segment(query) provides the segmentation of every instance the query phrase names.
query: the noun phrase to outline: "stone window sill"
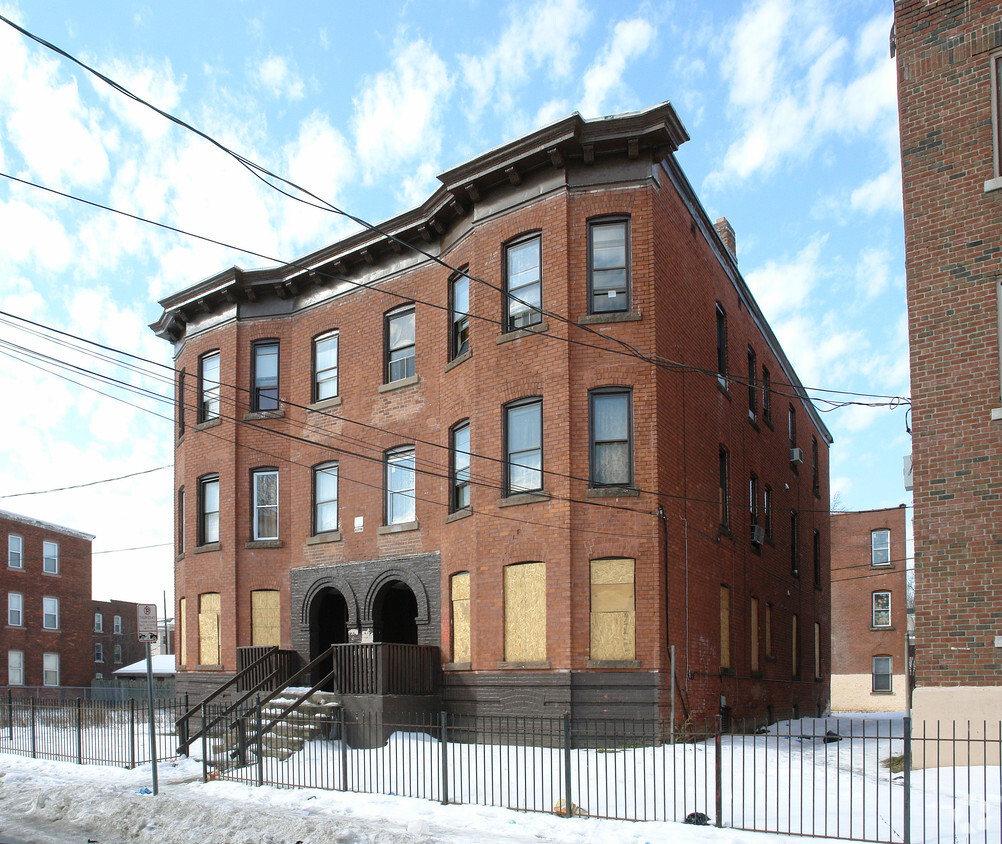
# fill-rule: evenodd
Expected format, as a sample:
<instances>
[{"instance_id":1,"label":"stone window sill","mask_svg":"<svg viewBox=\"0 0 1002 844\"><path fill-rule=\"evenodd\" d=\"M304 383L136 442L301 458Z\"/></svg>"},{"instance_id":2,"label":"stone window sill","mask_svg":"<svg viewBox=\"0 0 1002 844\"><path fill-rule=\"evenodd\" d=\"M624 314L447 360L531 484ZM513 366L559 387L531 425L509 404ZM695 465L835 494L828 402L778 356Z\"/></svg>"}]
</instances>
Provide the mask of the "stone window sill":
<instances>
[{"instance_id":1,"label":"stone window sill","mask_svg":"<svg viewBox=\"0 0 1002 844\"><path fill-rule=\"evenodd\" d=\"M528 492L511 495L499 500L497 506L502 508L527 504L550 500L550 494L544 491Z\"/></svg>"},{"instance_id":2,"label":"stone window sill","mask_svg":"<svg viewBox=\"0 0 1002 844\"><path fill-rule=\"evenodd\" d=\"M446 373L468 360L472 357L472 350L468 349L467 351L456 357L447 363L444 369Z\"/></svg>"},{"instance_id":3,"label":"stone window sill","mask_svg":"<svg viewBox=\"0 0 1002 844\"><path fill-rule=\"evenodd\" d=\"M285 418L285 411L279 408L278 410L254 411L246 413L243 417L243 421L256 421L270 419Z\"/></svg>"},{"instance_id":4,"label":"stone window sill","mask_svg":"<svg viewBox=\"0 0 1002 844\"><path fill-rule=\"evenodd\" d=\"M996 177L984 182L984 193L988 193L997 190L1002 189L1002 177Z\"/></svg>"},{"instance_id":5,"label":"stone window sill","mask_svg":"<svg viewBox=\"0 0 1002 844\"><path fill-rule=\"evenodd\" d=\"M193 554L198 554L219 551L222 545L218 542L208 543L196 547L192 549Z\"/></svg>"},{"instance_id":6,"label":"stone window sill","mask_svg":"<svg viewBox=\"0 0 1002 844\"><path fill-rule=\"evenodd\" d=\"M469 671L472 667L471 663L467 662L463 663L447 663L443 666L443 670L448 671Z\"/></svg>"},{"instance_id":7,"label":"stone window sill","mask_svg":"<svg viewBox=\"0 0 1002 844\"><path fill-rule=\"evenodd\" d=\"M587 668L592 669L610 669L633 670L639 670L641 666L640 660L595 660L589 659L587 662Z\"/></svg>"},{"instance_id":8,"label":"stone window sill","mask_svg":"<svg viewBox=\"0 0 1002 844\"><path fill-rule=\"evenodd\" d=\"M318 534L308 537L305 541L305 545L317 545L333 543L342 541L342 533L339 531L331 531Z\"/></svg>"},{"instance_id":9,"label":"stone window sill","mask_svg":"<svg viewBox=\"0 0 1002 844\"><path fill-rule=\"evenodd\" d=\"M638 321L642 320L642 314L638 312L632 312L623 311L619 312L613 312L589 314L578 319L578 325L595 325L616 323Z\"/></svg>"},{"instance_id":10,"label":"stone window sill","mask_svg":"<svg viewBox=\"0 0 1002 844\"><path fill-rule=\"evenodd\" d=\"M729 402L732 398L727 385L727 380L725 376L718 375L716 380L717 388L725 397Z\"/></svg>"},{"instance_id":11,"label":"stone window sill","mask_svg":"<svg viewBox=\"0 0 1002 844\"><path fill-rule=\"evenodd\" d=\"M175 558L175 562L179 562L185 558L185 553L183 552L178 554L177 554Z\"/></svg>"},{"instance_id":12,"label":"stone window sill","mask_svg":"<svg viewBox=\"0 0 1002 844\"><path fill-rule=\"evenodd\" d=\"M463 508L447 515L444 520L446 524L454 522L471 516L473 512L471 508Z\"/></svg>"},{"instance_id":13,"label":"stone window sill","mask_svg":"<svg viewBox=\"0 0 1002 844\"><path fill-rule=\"evenodd\" d=\"M631 487L619 486L611 486L609 487L591 487L586 490L586 498L592 498L596 499L601 498L639 497L639 490Z\"/></svg>"},{"instance_id":14,"label":"stone window sill","mask_svg":"<svg viewBox=\"0 0 1002 844\"><path fill-rule=\"evenodd\" d=\"M498 670L551 670L551 662L547 660L545 661L515 662L504 661L498 663Z\"/></svg>"},{"instance_id":15,"label":"stone window sill","mask_svg":"<svg viewBox=\"0 0 1002 844\"><path fill-rule=\"evenodd\" d=\"M894 632L896 628L893 626L872 626L869 628L871 632Z\"/></svg>"},{"instance_id":16,"label":"stone window sill","mask_svg":"<svg viewBox=\"0 0 1002 844\"><path fill-rule=\"evenodd\" d=\"M268 548L280 548L284 546L284 542L279 539L266 539L264 540L250 540L245 543L245 549Z\"/></svg>"},{"instance_id":17,"label":"stone window sill","mask_svg":"<svg viewBox=\"0 0 1002 844\"><path fill-rule=\"evenodd\" d=\"M218 416L196 424L192 428L196 431L202 431L220 425L222 421Z\"/></svg>"},{"instance_id":18,"label":"stone window sill","mask_svg":"<svg viewBox=\"0 0 1002 844\"><path fill-rule=\"evenodd\" d=\"M523 328L515 329L504 333L495 338L498 345L522 338L528 336L548 332L549 328L547 321L543 321L534 325Z\"/></svg>"},{"instance_id":19,"label":"stone window sill","mask_svg":"<svg viewBox=\"0 0 1002 844\"><path fill-rule=\"evenodd\" d=\"M377 528L377 535L386 535L419 530L420 526L418 520L409 522L389 525L382 525Z\"/></svg>"},{"instance_id":20,"label":"stone window sill","mask_svg":"<svg viewBox=\"0 0 1002 844\"><path fill-rule=\"evenodd\" d=\"M341 406L342 402L342 396L336 396L331 398L330 398L307 405L307 410L312 411L322 411Z\"/></svg>"},{"instance_id":21,"label":"stone window sill","mask_svg":"<svg viewBox=\"0 0 1002 844\"><path fill-rule=\"evenodd\" d=\"M379 385L377 389L379 393L384 393L407 387L420 383L420 376L416 374L387 383Z\"/></svg>"},{"instance_id":22,"label":"stone window sill","mask_svg":"<svg viewBox=\"0 0 1002 844\"><path fill-rule=\"evenodd\" d=\"M893 690L882 690L880 691L871 691L871 695L882 696L893 696L894 693Z\"/></svg>"},{"instance_id":23,"label":"stone window sill","mask_svg":"<svg viewBox=\"0 0 1002 844\"><path fill-rule=\"evenodd\" d=\"M224 668L221 664L197 664L194 668L195 671L220 671Z\"/></svg>"}]
</instances>

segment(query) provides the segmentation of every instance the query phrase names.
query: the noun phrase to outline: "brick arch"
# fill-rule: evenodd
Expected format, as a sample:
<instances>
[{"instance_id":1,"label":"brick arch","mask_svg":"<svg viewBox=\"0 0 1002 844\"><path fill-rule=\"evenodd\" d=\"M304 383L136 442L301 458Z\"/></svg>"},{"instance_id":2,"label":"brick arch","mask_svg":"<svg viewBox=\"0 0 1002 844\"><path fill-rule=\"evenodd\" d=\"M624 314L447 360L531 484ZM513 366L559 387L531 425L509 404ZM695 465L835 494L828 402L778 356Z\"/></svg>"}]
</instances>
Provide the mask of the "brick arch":
<instances>
[{"instance_id":1,"label":"brick arch","mask_svg":"<svg viewBox=\"0 0 1002 844\"><path fill-rule=\"evenodd\" d=\"M330 575L317 579L311 584L304 597L301 609L300 622L308 628L310 621L310 610L314 602L322 591L328 588L332 588L340 592L346 603L348 616L347 625L349 629L358 629L359 623L359 615L358 600L354 590L347 580L339 575Z\"/></svg>"},{"instance_id":2,"label":"brick arch","mask_svg":"<svg viewBox=\"0 0 1002 844\"><path fill-rule=\"evenodd\" d=\"M500 389L501 405L503 406L514 401L536 397L544 398L543 382L535 378L522 378L503 384Z\"/></svg>"},{"instance_id":3,"label":"brick arch","mask_svg":"<svg viewBox=\"0 0 1002 844\"><path fill-rule=\"evenodd\" d=\"M383 570L371 582L364 599L364 616L367 622L372 622L374 618L374 607L376 599L383 587L394 581L404 582L411 590L415 597L417 605L417 615L415 620L418 625L428 625L431 616L429 599L423 581L411 572L400 569L392 568Z\"/></svg>"},{"instance_id":4,"label":"brick arch","mask_svg":"<svg viewBox=\"0 0 1002 844\"><path fill-rule=\"evenodd\" d=\"M512 564L526 562L546 562L548 558L546 545L536 540L521 540L513 538L504 543L500 561L503 567Z\"/></svg>"}]
</instances>

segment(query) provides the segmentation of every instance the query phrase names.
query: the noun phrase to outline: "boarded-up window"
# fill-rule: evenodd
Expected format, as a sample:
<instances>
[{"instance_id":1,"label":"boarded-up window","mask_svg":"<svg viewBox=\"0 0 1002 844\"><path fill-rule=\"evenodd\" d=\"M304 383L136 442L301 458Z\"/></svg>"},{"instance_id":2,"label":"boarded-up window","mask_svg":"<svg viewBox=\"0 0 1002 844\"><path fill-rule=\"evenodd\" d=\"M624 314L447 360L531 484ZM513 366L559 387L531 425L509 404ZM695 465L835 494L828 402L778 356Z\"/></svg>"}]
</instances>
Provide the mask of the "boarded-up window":
<instances>
[{"instance_id":1,"label":"boarded-up window","mask_svg":"<svg viewBox=\"0 0 1002 844\"><path fill-rule=\"evenodd\" d=\"M726 586L720 586L720 669L731 669L730 642L730 589Z\"/></svg>"},{"instance_id":2,"label":"boarded-up window","mask_svg":"<svg viewBox=\"0 0 1002 844\"><path fill-rule=\"evenodd\" d=\"M774 657L773 650L772 623L772 605L768 602L765 607L765 653L768 659Z\"/></svg>"},{"instance_id":3,"label":"boarded-up window","mask_svg":"<svg viewBox=\"0 0 1002 844\"><path fill-rule=\"evenodd\" d=\"M204 593L199 596L199 612L198 616L199 634L199 664L206 665L220 665L219 645L220 593Z\"/></svg>"},{"instance_id":4,"label":"boarded-up window","mask_svg":"<svg viewBox=\"0 0 1002 844\"><path fill-rule=\"evenodd\" d=\"M186 598L182 597L179 602L179 616L176 628L175 633L179 648L181 666L187 664L187 642L186 635L187 631L186 622Z\"/></svg>"},{"instance_id":5,"label":"boarded-up window","mask_svg":"<svg viewBox=\"0 0 1002 844\"><path fill-rule=\"evenodd\" d=\"M513 564L505 568L504 583L505 623L505 660L511 662L537 662L546 660L546 576L545 563Z\"/></svg>"},{"instance_id":6,"label":"boarded-up window","mask_svg":"<svg viewBox=\"0 0 1002 844\"><path fill-rule=\"evenodd\" d=\"M757 598L753 597L750 600L750 638L751 648L750 652L751 660L751 671L756 672L760 670L759 653L759 634L758 630L759 602Z\"/></svg>"},{"instance_id":7,"label":"boarded-up window","mask_svg":"<svg viewBox=\"0 0 1002 844\"><path fill-rule=\"evenodd\" d=\"M252 646L280 646L280 599L279 592L275 590L258 590L251 592Z\"/></svg>"},{"instance_id":8,"label":"boarded-up window","mask_svg":"<svg viewBox=\"0 0 1002 844\"><path fill-rule=\"evenodd\" d=\"M636 651L635 644L635 614L634 559L607 559L591 561L591 577L590 652L592 660L634 660Z\"/></svg>"},{"instance_id":9,"label":"boarded-up window","mask_svg":"<svg viewBox=\"0 0 1002 844\"><path fill-rule=\"evenodd\" d=\"M453 575L451 579L452 635L452 662L457 663L471 663L470 622L470 572L464 572Z\"/></svg>"}]
</instances>

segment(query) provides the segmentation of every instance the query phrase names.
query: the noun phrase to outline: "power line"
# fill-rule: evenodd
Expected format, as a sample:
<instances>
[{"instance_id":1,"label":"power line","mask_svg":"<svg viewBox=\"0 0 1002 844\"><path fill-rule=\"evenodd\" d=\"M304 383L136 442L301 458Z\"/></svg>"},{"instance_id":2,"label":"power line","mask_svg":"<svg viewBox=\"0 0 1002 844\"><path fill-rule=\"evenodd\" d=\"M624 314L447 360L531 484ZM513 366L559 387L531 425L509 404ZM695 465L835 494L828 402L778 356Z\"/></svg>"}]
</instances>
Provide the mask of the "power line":
<instances>
[{"instance_id":1,"label":"power line","mask_svg":"<svg viewBox=\"0 0 1002 844\"><path fill-rule=\"evenodd\" d=\"M73 485L63 487L0 495L0 499L16 498L19 497L52 493L83 488L118 481L156 472L164 469L173 468L173 464L167 464L165 465L114 477Z\"/></svg>"},{"instance_id":2,"label":"power line","mask_svg":"<svg viewBox=\"0 0 1002 844\"><path fill-rule=\"evenodd\" d=\"M625 341L603 334L590 326L582 325L559 313L537 308L513 296L501 287L463 271L440 258L323 199L297 183L283 177L247 158L186 121L156 106L52 43L30 32L2 15L0 19L26 37L65 58L102 81L126 97L146 107L178 126L195 134L235 160L266 185L292 199L312 207L330 211L423 256L453 273L460 273L474 281L506 297L568 325L621 346L626 352L617 352L669 369L684 369L716 377L719 373L712 370L681 363L657 355L647 356ZM787 394L777 391L781 395L812 401L807 391L887 399L891 401L882 403L838 402L821 398L815 400L830 403L829 411L849 405L894 406L911 401L904 397L860 393L822 388L801 387L804 393L800 393L792 383L785 383L781 385L793 388L795 393ZM268 180L273 179L315 200L319 205L294 195ZM191 236L261 257L267 256L197 235ZM88 204L145 222L152 221L81 199ZM285 266L326 274L294 263L268 258ZM580 343L572 339L544 333L542 334L562 341ZM736 383L744 380L747 386L755 386L750 379L732 378ZM191 234L160 223L153 224L185 234ZM590 344L581 344L605 351L615 350ZM78 198L47 188L42 188L72 199ZM441 309L447 307L426 302L421 303ZM42 187L19 179L14 180L37 187ZM471 318L484 318L468 313ZM351 281L343 278L333 277L341 281Z\"/></svg>"}]
</instances>

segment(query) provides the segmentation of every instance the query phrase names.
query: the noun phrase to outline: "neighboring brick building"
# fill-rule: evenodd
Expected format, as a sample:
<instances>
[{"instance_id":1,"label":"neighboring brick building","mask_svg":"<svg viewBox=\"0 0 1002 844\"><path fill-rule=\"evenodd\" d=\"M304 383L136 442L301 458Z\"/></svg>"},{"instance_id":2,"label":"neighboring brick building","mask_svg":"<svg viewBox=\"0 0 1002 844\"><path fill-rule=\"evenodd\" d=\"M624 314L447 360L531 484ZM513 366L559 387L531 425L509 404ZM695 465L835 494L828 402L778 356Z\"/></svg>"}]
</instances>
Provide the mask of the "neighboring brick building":
<instances>
[{"instance_id":1,"label":"neighboring brick building","mask_svg":"<svg viewBox=\"0 0 1002 844\"><path fill-rule=\"evenodd\" d=\"M5 564L0 569L0 587L6 612L4 623L0 627L0 651L6 664L4 682L11 687L90 687L92 675L92 567L91 546L93 535L16 514L0 511L0 529L7 551Z\"/></svg>"},{"instance_id":2,"label":"neighboring brick building","mask_svg":"<svg viewBox=\"0 0 1002 844\"><path fill-rule=\"evenodd\" d=\"M1002 486L1002 392L1000 385L1000 296L1002 276L1002 107L1002 6L999 2L900 0L894 4L911 365L915 576L916 686L912 699L915 721L940 718L996 722L1002 705L1002 589L1000 493Z\"/></svg>"},{"instance_id":3,"label":"neighboring brick building","mask_svg":"<svg viewBox=\"0 0 1002 844\"><path fill-rule=\"evenodd\" d=\"M277 643L309 660L333 642L403 642L441 648L444 705L466 713L667 715L669 707L668 643L677 649L678 713L769 715L821 711L828 705L829 641L828 433L737 270L729 227L717 234L672 154L688 136L668 103L644 111L590 122L573 115L441 174L442 185L424 204L379 226L391 237L366 230L280 268L251 271L231 269L165 299L155 332L175 346L179 407L175 460L179 691L219 683L241 664L240 649Z\"/></svg>"},{"instance_id":4,"label":"neighboring brick building","mask_svg":"<svg viewBox=\"0 0 1002 844\"><path fill-rule=\"evenodd\" d=\"M93 601L93 680L107 680L111 678L114 671L145 657L145 644L138 641L137 603L124 601Z\"/></svg>"},{"instance_id":5,"label":"neighboring brick building","mask_svg":"<svg viewBox=\"0 0 1002 844\"><path fill-rule=\"evenodd\" d=\"M906 508L902 505L897 508L831 514L831 520L831 666L831 709L837 712L903 711L908 708L907 659Z\"/></svg>"}]
</instances>

